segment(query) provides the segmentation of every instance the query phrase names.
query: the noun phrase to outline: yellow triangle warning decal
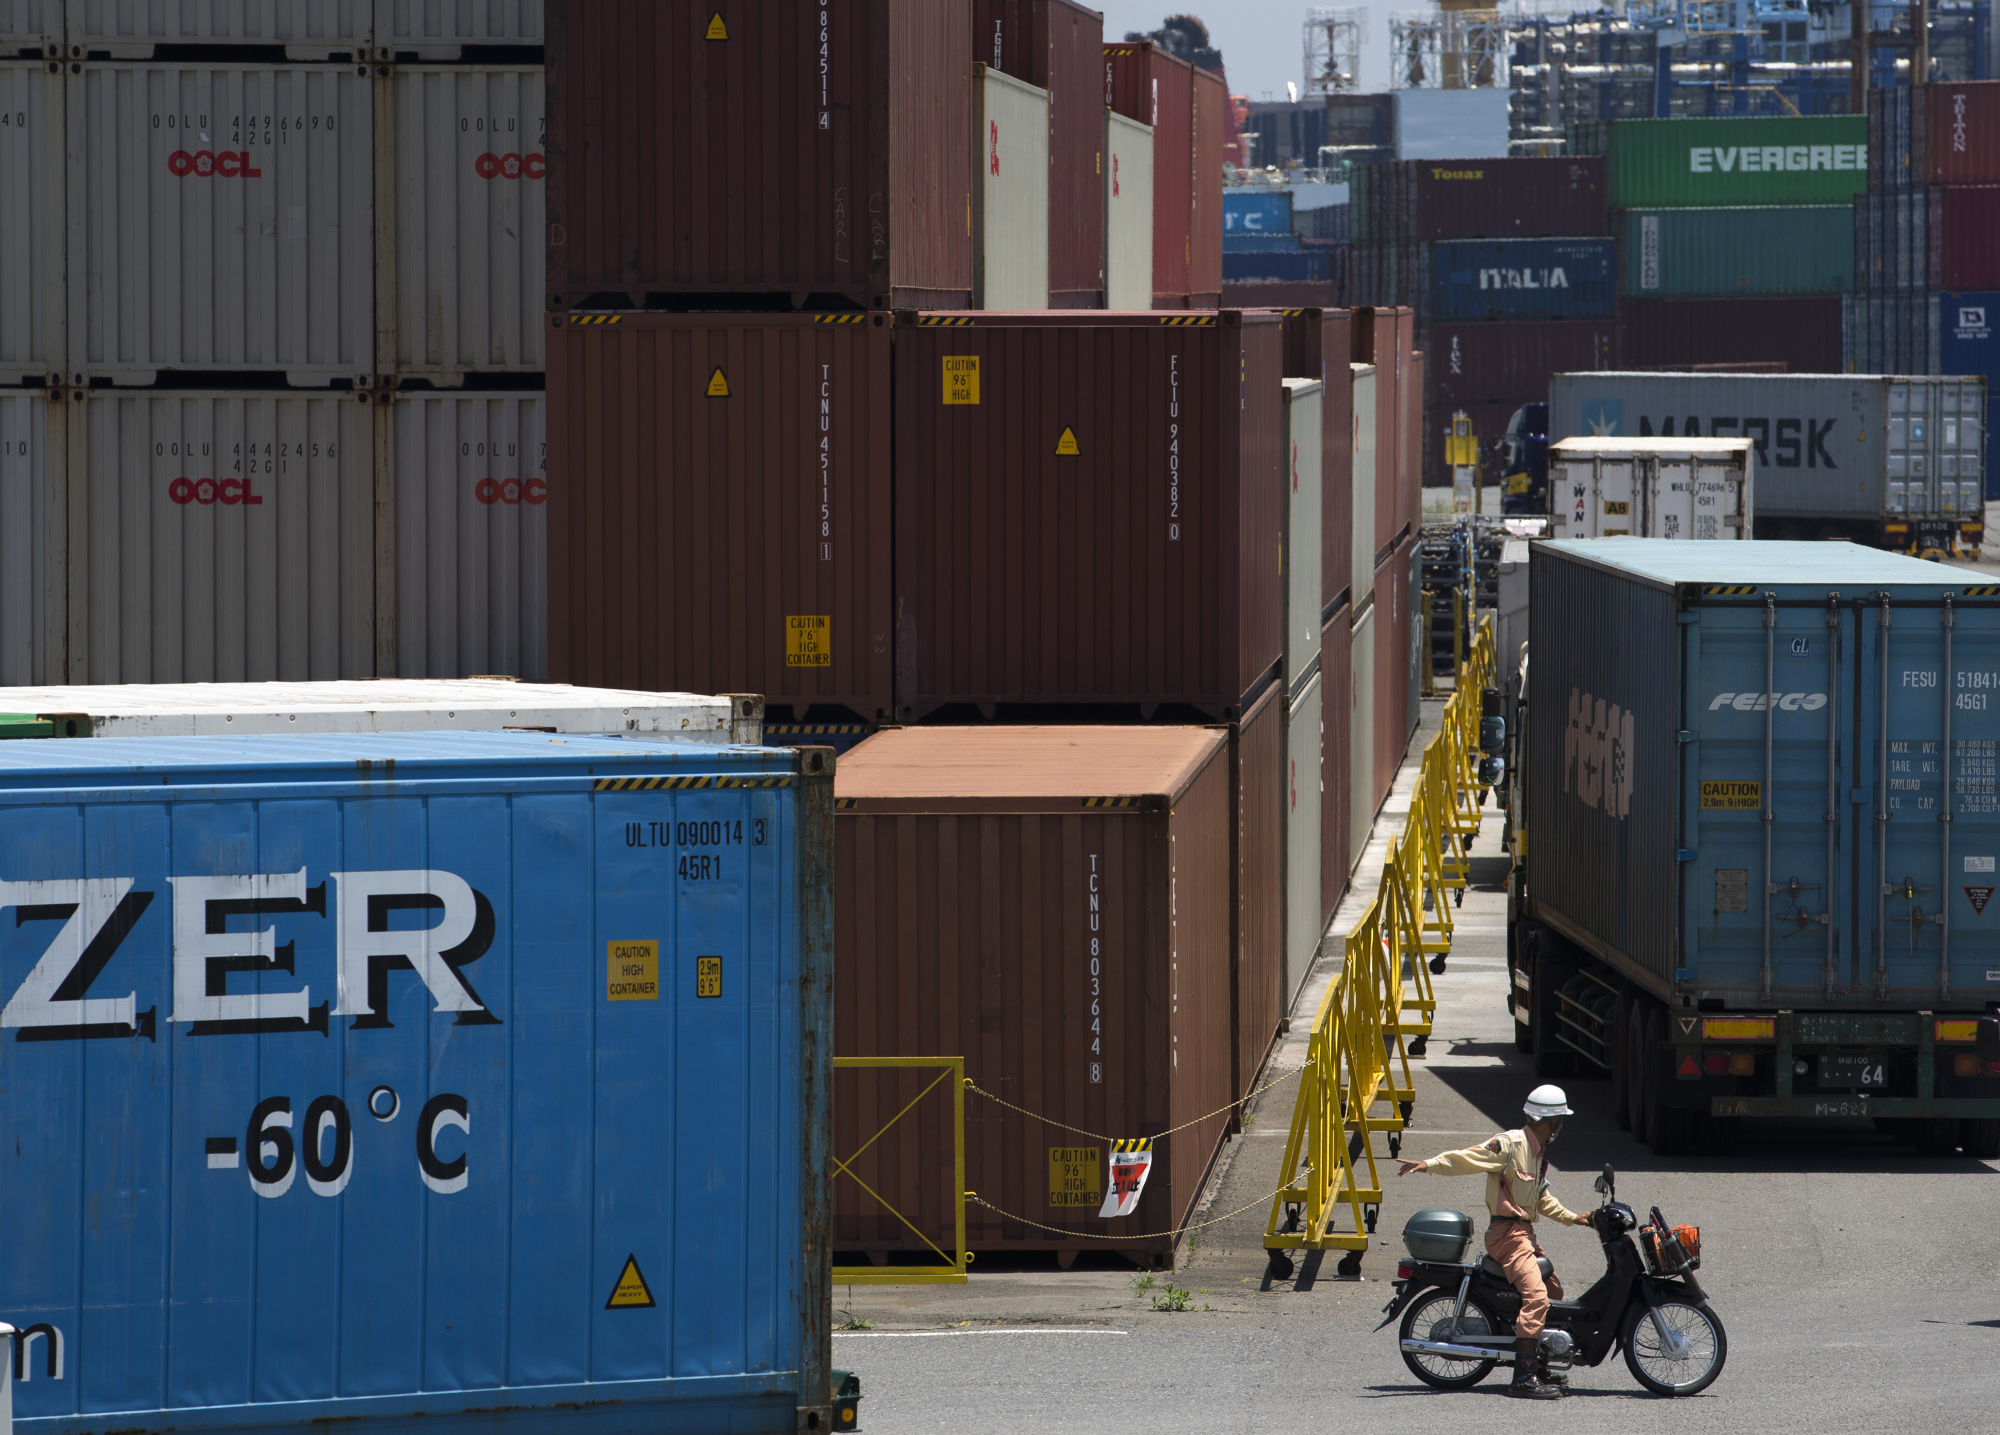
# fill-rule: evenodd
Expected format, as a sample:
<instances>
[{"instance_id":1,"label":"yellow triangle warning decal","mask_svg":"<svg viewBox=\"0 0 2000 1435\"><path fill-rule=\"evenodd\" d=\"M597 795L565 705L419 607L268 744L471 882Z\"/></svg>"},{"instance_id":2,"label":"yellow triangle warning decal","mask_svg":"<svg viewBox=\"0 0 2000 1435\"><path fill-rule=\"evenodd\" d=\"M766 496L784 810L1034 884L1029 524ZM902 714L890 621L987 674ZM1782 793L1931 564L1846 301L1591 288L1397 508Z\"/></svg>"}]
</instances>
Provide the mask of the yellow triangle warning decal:
<instances>
[{"instance_id":1,"label":"yellow triangle warning decal","mask_svg":"<svg viewBox=\"0 0 2000 1435\"><path fill-rule=\"evenodd\" d=\"M1072 427L1065 426L1056 445L1055 452L1056 456L1080 456L1080 451L1077 440Z\"/></svg>"},{"instance_id":2,"label":"yellow triangle warning decal","mask_svg":"<svg viewBox=\"0 0 2000 1435\"><path fill-rule=\"evenodd\" d=\"M731 391L722 369L718 366L712 372L705 394L710 397L729 397Z\"/></svg>"},{"instance_id":3,"label":"yellow triangle warning decal","mask_svg":"<svg viewBox=\"0 0 2000 1435\"><path fill-rule=\"evenodd\" d=\"M705 38L709 41L726 41L729 37L726 25L719 11L713 13L706 30Z\"/></svg>"},{"instance_id":4,"label":"yellow triangle warning decal","mask_svg":"<svg viewBox=\"0 0 2000 1435\"><path fill-rule=\"evenodd\" d=\"M604 1309L639 1308L652 1308L656 1303L636 1263L636 1256L629 1255Z\"/></svg>"}]
</instances>

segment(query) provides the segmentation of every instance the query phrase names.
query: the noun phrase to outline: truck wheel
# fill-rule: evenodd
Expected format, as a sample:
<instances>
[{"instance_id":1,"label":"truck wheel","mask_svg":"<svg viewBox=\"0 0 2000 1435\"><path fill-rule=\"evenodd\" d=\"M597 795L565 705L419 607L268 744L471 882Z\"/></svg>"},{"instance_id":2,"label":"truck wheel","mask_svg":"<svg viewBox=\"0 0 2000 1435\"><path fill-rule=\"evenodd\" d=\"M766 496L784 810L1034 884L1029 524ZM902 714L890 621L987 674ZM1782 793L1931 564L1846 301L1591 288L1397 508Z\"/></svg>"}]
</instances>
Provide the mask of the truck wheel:
<instances>
[{"instance_id":1,"label":"truck wheel","mask_svg":"<svg viewBox=\"0 0 2000 1435\"><path fill-rule=\"evenodd\" d=\"M1966 1118L1959 1121L1959 1143L1965 1155L1972 1159L1984 1161L2000 1159L2000 1118Z\"/></svg>"},{"instance_id":2,"label":"truck wheel","mask_svg":"<svg viewBox=\"0 0 2000 1435\"><path fill-rule=\"evenodd\" d=\"M1915 1122L1914 1147L1916 1156L1933 1159L1955 1155L1958 1139L1958 1122L1951 1118L1920 1118Z\"/></svg>"},{"instance_id":3,"label":"truck wheel","mask_svg":"<svg viewBox=\"0 0 2000 1435\"><path fill-rule=\"evenodd\" d=\"M1628 1106L1629 1065L1628 1060L1629 1047L1628 1030L1632 1009L1632 994L1621 990L1616 1002L1612 1041L1612 1072L1613 1112L1619 1130L1630 1130L1631 1122Z\"/></svg>"}]
</instances>

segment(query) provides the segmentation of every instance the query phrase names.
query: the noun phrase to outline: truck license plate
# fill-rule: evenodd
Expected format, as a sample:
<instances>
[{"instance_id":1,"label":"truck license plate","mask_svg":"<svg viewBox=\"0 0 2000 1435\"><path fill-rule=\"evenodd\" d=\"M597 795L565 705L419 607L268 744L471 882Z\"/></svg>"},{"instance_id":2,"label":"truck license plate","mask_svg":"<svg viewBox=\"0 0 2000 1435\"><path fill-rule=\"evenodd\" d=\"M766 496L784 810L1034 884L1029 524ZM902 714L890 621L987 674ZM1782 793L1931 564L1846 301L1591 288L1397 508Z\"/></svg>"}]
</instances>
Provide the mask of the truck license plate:
<instances>
[{"instance_id":1,"label":"truck license plate","mask_svg":"<svg viewBox=\"0 0 2000 1435\"><path fill-rule=\"evenodd\" d=\"M1886 1065L1880 1058L1864 1056L1820 1056L1819 1061L1819 1083L1822 1088L1839 1088L1869 1090L1877 1090L1886 1087Z\"/></svg>"}]
</instances>

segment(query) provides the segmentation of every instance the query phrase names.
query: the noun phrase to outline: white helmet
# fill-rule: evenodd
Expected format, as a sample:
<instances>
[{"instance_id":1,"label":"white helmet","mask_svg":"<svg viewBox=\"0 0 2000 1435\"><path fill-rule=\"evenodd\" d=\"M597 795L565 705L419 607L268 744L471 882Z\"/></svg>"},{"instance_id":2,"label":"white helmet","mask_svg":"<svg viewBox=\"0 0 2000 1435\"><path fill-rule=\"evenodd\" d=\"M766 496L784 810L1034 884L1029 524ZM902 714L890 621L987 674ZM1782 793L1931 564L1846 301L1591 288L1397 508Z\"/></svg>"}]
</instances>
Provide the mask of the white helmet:
<instances>
[{"instance_id":1,"label":"white helmet","mask_svg":"<svg viewBox=\"0 0 2000 1435\"><path fill-rule=\"evenodd\" d=\"M1524 1106L1524 1112L1532 1122L1573 1114L1566 1100L1566 1095L1560 1087L1550 1084L1545 1084L1534 1089L1529 1095Z\"/></svg>"}]
</instances>

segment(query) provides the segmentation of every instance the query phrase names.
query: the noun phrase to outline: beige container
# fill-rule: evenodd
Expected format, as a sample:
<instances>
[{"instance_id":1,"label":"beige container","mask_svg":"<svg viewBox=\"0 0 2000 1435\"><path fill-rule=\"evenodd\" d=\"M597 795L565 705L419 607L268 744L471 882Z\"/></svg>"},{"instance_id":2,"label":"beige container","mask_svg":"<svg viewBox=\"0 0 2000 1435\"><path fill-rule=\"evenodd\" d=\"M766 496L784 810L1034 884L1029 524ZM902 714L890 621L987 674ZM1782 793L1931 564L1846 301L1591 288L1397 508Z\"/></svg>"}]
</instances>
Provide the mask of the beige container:
<instances>
[{"instance_id":1,"label":"beige container","mask_svg":"<svg viewBox=\"0 0 2000 1435\"><path fill-rule=\"evenodd\" d=\"M1377 376L1374 364L1352 364L1351 438L1352 510L1351 519L1352 571L1350 605L1357 613L1373 592L1376 565L1377 451Z\"/></svg>"},{"instance_id":2,"label":"beige container","mask_svg":"<svg viewBox=\"0 0 2000 1435\"><path fill-rule=\"evenodd\" d=\"M1358 861L1367 843L1375 816L1375 763L1377 611L1372 603L1355 618L1351 641L1349 744L1350 764L1349 865Z\"/></svg>"},{"instance_id":3,"label":"beige container","mask_svg":"<svg viewBox=\"0 0 2000 1435\"><path fill-rule=\"evenodd\" d=\"M544 394L495 392L473 395L399 394L392 408L396 574L393 627L398 637L393 670L404 678L456 678L499 673L540 682L548 673L547 504Z\"/></svg>"},{"instance_id":4,"label":"beige container","mask_svg":"<svg viewBox=\"0 0 2000 1435\"><path fill-rule=\"evenodd\" d=\"M49 591L52 578L59 584L62 568L46 561L52 535L60 542L63 440L62 405L39 390L0 393L0 686L43 681L51 652L61 653L61 593ZM53 408L58 416L51 432L50 413Z\"/></svg>"},{"instance_id":5,"label":"beige container","mask_svg":"<svg viewBox=\"0 0 2000 1435\"><path fill-rule=\"evenodd\" d=\"M1284 379L1284 458L1285 474L1283 578L1285 597L1283 673L1289 696L1295 700L1319 662L1322 640L1321 586L1322 582L1323 433L1324 385L1320 379Z\"/></svg>"},{"instance_id":6,"label":"beige container","mask_svg":"<svg viewBox=\"0 0 2000 1435\"><path fill-rule=\"evenodd\" d=\"M1103 171L1106 308L1114 310L1150 310L1153 290L1153 180L1154 156L1153 129L1106 108Z\"/></svg>"},{"instance_id":7,"label":"beige container","mask_svg":"<svg viewBox=\"0 0 2000 1435\"><path fill-rule=\"evenodd\" d=\"M158 45L281 46L288 60L323 61L335 54L366 60L376 0L163 0L70 0L64 12L69 45L101 57L150 59Z\"/></svg>"},{"instance_id":8,"label":"beige container","mask_svg":"<svg viewBox=\"0 0 2000 1435\"><path fill-rule=\"evenodd\" d=\"M1743 540L1751 536L1755 456L1750 438L1568 438L1551 446L1550 538L1633 536L1668 539Z\"/></svg>"},{"instance_id":9,"label":"beige container","mask_svg":"<svg viewBox=\"0 0 2000 1435\"><path fill-rule=\"evenodd\" d=\"M1321 938L1322 804L1325 798L1322 768L1324 673L1314 670L1289 706L1286 731L1285 885L1284 900L1285 959L1281 990L1283 1010L1289 1012L1315 959Z\"/></svg>"},{"instance_id":10,"label":"beige container","mask_svg":"<svg viewBox=\"0 0 2000 1435\"><path fill-rule=\"evenodd\" d=\"M973 186L974 306L981 309L1014 310L1047 309L1049 288L1048 247L1049 129L1047 92L983 64L973 64L973 131L977 182Z\"/></svg>"},{"instance_id":11,"label":"beige container","mask_svg":"<svg viewBox=\"0 0 2000 1435\"><path fill-rule=\"evenodd\" d=\"M67 407L81 437L72 437L68 469L68 679L69 683L206 682L357 678L375 675L374 406L366 395L96 390Z\"/></svg>"},{"instance_id":12,"label":"beige container","mask_svg":"<svg viewBox=\"0 0 2000 1435\"><path fill-rule=\"evenodd\" d=\"M374 84L369 67L85 62L67 76L69 369L146 385L164 368L269 371L294 385L312 386L374 372Z\"/></svg>"},{"instance_id":13,"label":"beige container","mask_svg":"<svg viewBox=\"0 0 2000 1435\"><path fill-rule=\"evenodd\" d=\"M375 41L378 59L415 54L420 61L458 61L465 45L541 47L545 41L545 8L543 0L373 0Z\"/></svg>"},{"instance_id":14,"label":"beige container","mask_svg":"<svg viewBox=\"0 0 2000 1435\"><path fill-rule=\"evenodd\" d=\"M394 243L378 246L394 260L377 268L377 371L419 374L436 383L460 382L467 371L539 371L544 366L543 303L546 269L544 78L541 66L459 68L404 65L394 69Z\"/></svg>"},{"instance_id":15,"label":"beige container","mask_svg":"<svg viewBox=\"0 0 2000 1435\"><path fill-rule=\"evenodd\" d=\"M64 84L59 71L52 75L45 60L0 61L0 384L15 385L31 378L59 384L65 365L63 282L65 252ZM0 0L0 10L21 10L20 0Z\"/></svg>"}]
</instances>

